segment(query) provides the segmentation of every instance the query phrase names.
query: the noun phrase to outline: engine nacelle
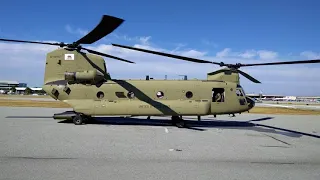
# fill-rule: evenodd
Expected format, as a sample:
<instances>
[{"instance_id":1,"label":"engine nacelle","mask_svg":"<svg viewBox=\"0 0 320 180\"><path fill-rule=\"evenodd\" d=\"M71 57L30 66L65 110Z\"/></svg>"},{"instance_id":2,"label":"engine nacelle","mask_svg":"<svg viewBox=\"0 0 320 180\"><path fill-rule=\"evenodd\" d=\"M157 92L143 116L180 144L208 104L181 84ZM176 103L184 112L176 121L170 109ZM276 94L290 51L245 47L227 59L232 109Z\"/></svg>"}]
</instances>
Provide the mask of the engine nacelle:
<instances>
[{"instance_id":1,"label":"engine nacelle","mask_svg":"<svg viewBox=\"0 0 320 180\"><path fill-rule=\"evenodd\" d=\"M65 75L65 80L66 80L70 83L90 83L90 84L99 82L104 79L105 79L104 74L97 70L88 70L90 71L74 72L66 72Z\"/></svg>"}]
</instances>

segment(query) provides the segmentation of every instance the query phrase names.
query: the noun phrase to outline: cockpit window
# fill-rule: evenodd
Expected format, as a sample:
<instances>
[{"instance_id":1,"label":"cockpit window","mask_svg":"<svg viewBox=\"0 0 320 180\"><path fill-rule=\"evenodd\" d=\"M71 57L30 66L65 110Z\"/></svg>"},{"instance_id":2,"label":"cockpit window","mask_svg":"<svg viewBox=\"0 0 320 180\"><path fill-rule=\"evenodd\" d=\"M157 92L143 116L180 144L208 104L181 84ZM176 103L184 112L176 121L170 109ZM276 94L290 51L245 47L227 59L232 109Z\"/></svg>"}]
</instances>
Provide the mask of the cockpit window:
<instances>
[{"instance_id":1,"label":"cockpit window","mask_svg":"<svg viewBox=\"0 0 320 180\"><path fill-rule=\"evenodd\" d=\"M236 92L237 96L244 96L244 95L241 89L236 89Z\"/></svg>"},{"instance_id":2,"label":"cockpit window","mask_svg":"<svg viewBox=\"0 0 320 180\"><path fill-rule=\"evenodd\" d=\"M241 85L239 84L237 84L237 88L236 92L237 96L245 96L245 93Z\"/></svg>"}]
</instances>

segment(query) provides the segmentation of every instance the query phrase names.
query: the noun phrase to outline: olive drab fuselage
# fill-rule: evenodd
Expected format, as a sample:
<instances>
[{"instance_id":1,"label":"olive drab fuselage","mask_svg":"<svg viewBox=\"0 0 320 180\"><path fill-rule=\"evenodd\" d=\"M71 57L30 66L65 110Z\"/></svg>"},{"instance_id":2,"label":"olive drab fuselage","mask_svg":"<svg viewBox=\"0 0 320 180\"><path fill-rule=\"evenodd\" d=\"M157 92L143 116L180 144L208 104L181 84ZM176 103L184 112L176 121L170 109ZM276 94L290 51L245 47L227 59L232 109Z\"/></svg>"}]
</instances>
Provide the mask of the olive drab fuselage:
<instances>
[{"instance_id":1,"label":"olive drab fuselage","mask_svg":"<svg viewBox=\"0 0 320 180\"><path fill-rule=\"evenodd\" d=\"M239 113L250 110L254 106L254 102L249 98L246 97L244 92L239 83L239 75L235 73L227 74L221 73L210 76L205 80L156 80L152 79L132 80L122 80L112 79L106 68L104 59L98 56L61 48L47 54L43 89L53 98L62 101L71 105L75 112L82 113L88 115L129 115L154 116L177 115L212 115Z\"/></svg>"}]
</instances>

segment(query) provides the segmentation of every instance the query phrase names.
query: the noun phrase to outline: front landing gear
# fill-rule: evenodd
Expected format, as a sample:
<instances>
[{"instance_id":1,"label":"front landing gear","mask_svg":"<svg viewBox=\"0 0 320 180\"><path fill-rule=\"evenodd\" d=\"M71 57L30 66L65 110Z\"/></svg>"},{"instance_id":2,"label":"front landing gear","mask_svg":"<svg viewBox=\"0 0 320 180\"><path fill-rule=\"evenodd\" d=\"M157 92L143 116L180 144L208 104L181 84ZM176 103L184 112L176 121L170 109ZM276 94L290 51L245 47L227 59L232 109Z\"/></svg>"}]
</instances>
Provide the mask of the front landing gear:
<instances>
[{"instance_id":1,"label":"front landing gear","mask_svg":"<svg viewBox=\"0 0 320 180\"><path fill-rule=\"evenodd\" d=\"M172 119L172 124L178 127L179 128L187 127L186 126L185 121L183 120L181 116L180 117L178 116L172 116L171 121Z\"/></svg>"}]
</instances>

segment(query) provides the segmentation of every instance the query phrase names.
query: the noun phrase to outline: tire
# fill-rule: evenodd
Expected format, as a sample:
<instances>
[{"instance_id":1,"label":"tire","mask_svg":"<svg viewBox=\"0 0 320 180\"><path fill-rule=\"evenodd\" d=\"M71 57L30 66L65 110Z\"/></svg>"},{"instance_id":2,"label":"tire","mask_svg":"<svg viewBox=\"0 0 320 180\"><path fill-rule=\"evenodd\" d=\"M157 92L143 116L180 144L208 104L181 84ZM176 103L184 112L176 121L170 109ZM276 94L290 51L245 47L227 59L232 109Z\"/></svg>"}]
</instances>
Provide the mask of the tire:
<instances>
[{"instance_id":1,"label":"tire","mask_svg":"<svg viewBox=\"0 0 320 180\"><path fill-rule=\"evenodd\" d=\"M83 117L81 115L77 114L74 118L73 116L73 123L76 125L82 125L83 123Z\"/></svg>"},{"instance_id":2,"label":"tire","mask_svg":"<svg viewBox=\"0 0 320 180\"><path fill-rule=\"evenodd\" d=\"M176 124L175 125L179 128L184 128L185 127L185 123L184 120L183 120L176 122Z\"/></svg>"},{"instance_id":3,"label":"tire","mask_svg":"<svg viewBox=\"0 0 320 180\"><path fill-rule=\"evenodd\" d=\"M171 117L172 123L173 125L179 128L181 128L185 127L185 121L178 116L173 116Z\"/></svg>"}]
</instances>

